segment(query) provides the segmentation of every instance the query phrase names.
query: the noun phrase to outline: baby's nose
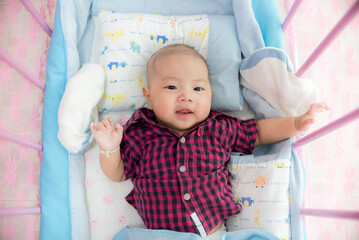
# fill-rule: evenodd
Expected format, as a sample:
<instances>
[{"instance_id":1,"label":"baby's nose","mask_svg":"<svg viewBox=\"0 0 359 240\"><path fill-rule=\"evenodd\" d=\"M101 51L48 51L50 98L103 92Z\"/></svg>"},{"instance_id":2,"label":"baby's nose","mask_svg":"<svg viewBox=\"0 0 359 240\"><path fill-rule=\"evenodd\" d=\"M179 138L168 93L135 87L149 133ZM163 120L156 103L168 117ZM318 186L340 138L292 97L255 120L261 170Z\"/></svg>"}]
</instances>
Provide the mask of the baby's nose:
<instances>
[{"instance_id":1,"label":"baby's nose","mask_svg":"<svg viewBox=\"0 0 359 240\"><path fill-rule=\"evenodd\" d=\"M181 102L183 102L187 101L192 102L193 99L191 94L187 91L183 91L179 96L178 100Z\"/></svg>"}]
</instances>

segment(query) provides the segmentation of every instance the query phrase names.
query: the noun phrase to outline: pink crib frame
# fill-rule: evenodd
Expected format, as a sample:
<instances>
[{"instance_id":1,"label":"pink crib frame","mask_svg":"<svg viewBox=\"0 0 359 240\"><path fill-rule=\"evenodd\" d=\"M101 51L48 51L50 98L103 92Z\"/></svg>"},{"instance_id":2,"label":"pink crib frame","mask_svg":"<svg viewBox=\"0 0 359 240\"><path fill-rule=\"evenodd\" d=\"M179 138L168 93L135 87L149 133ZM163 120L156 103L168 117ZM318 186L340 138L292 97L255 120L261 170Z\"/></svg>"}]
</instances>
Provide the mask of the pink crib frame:
<instances>
[{"instance_id":1,"label":"pink crib frame","mask_svg":"<svg viewBox=\"0 0 359 240\"><path fill-rule=\"evenodd\" d=\"M356 0L354 3L307 59L300 68L296 71L295 75L299 77L303 75L310 67L321 55L333 41L351 21L359 11L359 0ZM296 149L325 135L359 118L359 107L353 111L328 124L321 128L296 141L293 145ZM359 219L359 211L320 209L316 209L302 208L301 213L307 216L313 216L331 218L354 219ZM0 56L2 60L22 74L27 79L44 91L46 86L42 81L41 81L27 69L20 64L10 55L6 51L0 47ZM6 131L7 130L0 129L0 138L20 144L41 151L43 149L42 145L29 140ZM34 214L41 214L41 207L31 207L29 208L14 208L0 209L0 217ZM22 3L48 35L50 38L52 34L52 31L46 22L40 15L29 0L21 0ZM282 25L283 31L284 33L295 15L303 0L295 0ZM295 67L297 62L293 61ZM290 52L294 52L292 48Z\"/></svg>"}]
</instances>

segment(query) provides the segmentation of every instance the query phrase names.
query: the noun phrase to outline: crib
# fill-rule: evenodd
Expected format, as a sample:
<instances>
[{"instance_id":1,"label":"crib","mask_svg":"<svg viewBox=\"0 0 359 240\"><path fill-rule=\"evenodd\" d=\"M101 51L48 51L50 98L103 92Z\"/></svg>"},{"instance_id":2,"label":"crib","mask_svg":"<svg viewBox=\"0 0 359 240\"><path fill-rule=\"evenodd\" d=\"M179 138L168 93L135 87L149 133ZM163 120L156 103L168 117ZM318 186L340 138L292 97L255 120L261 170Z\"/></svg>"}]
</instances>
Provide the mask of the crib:
<instances>
[{"instance_id":1,"label":"crib","mask_svg":"<svg viewBox=\"0 0 359 240\"><path fill-rule=\"evenodd\" d=\"M359 235L359 193L356 178L358 174L358 156L359 142L356 137L359 133L359 107L359 88L355 81L359 74L359 51L356 46L359 38L358 23L359 0L341 1L334 0L330 3L325 1L312 2L299 0L277 0L282 19L282 28L285 35L285 44L288 50L296 76L312 79L319 88L320 98L324 100L331 106L331 110L320 118L313 128L313 132L294 141L293 146L305 166L307 181L304 200L301 212L304 222L307 239L357 239ZM43 232L50 232L61 239L71 238L71 228L57 228L56 224L62 224L56 220L49 219L48 210L49 206L60 209L68 207L69 202L62 202L60 206L55 206L63 199L64 189L59 188L57 193L51 193L49 199L55 200L43 209L40 202L39 177L40 165L49 164L42 161L41 120L45 89L45 63L52 34L51 26L54 18L55 1L31 1L21 0L23 7L16 1L0 2L0 37L1 45L0 50L1 64L0 79L1 89L0 150L1 162L0 205L1 239L38 239L42 230L42 240L49 237ZM62 169L56 170L52 172L67 181ZM26 48L24 35L15 35L25 31L29 37ZM64 213L58 217L60 221L70 217ZM41 218L46 219L46 223L39 224ZM308 18L313 24L307 25Z\"/></svg>"}]
</instances>

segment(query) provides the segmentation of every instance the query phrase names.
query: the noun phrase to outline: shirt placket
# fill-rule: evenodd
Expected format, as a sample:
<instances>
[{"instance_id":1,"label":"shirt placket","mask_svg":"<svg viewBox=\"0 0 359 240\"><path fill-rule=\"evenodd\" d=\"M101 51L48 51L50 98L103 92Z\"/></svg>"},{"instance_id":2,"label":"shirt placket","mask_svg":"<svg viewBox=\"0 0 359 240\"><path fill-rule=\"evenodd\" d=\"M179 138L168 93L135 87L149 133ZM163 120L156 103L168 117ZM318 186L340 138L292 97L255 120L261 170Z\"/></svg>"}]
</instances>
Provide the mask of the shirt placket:
<instances>
[{"instance_id":1,"label":"shirt placket","mask_svg":"<svg viewBox=\"0 0 359 240\"><path fill-rule=\"evenodd\" d=\"M190 177L188 173L189 169L188 156L188 151L186 141L186 136L183 136L179 138L177 146L177 152L176 156L177 156L176 162L177 176L180 182L181 190L181 195L184 201L182 201L186 207L187 211L191 211L192 209L190 202L192 194L191 191L192 185L191 187Z\"/></svg>"},{"instance_id":2,"label":"shirt placket","mask_svg":"<svg viewBox=\"0 0 359 240\"><path fill-rule=\"evenodd\" d=\"M182 201L186 209L190 214L192 219L196 226L202 238L207 236L206 232L195 210L194 204L195 199L194 194L196 194L195 189L193 189L192 179L189 174L191 171L191 166L189 162L189 158L190 156L189 152L191 152L191 146L187 143L187 139L189 139L191 135L184 135L179 138L177 148L177 160L176 158L177 175L180 182L181 190Z\"/></svg>"}]
</instances>

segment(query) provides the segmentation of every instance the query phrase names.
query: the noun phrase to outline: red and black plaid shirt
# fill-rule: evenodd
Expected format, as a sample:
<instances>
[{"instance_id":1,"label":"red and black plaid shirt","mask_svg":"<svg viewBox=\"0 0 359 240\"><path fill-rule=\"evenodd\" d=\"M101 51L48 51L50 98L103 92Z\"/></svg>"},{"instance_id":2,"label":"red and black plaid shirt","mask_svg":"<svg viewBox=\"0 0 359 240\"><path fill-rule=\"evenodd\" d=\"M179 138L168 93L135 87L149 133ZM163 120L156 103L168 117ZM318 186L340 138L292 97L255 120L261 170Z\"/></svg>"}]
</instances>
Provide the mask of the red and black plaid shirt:
<instances>
[{"instance_id":1,"label":"red and black plaid shirt","mask_svg":"<svg viewBox=\"0 0 359 240\"><path fill-rule=\"evenodd\" d=\"M124 135L121 145L121 154L124 164L126 178L132 179L134 188L126 199L138 212L147 227L151 229L166 229L184 232L198 232L196 225L191 214L196 213L207 234L222 221L230 216L240 212L241 206L233 201L231 188L229 182L229 174L226 164L229 160L232 151L248 154L252 153L257 137L257 129L254 119L243 121L216 111L211 111L209 116L205 121L181 136L169 129L158 124L153 111L142 107L136 111L124 127Z\"/></svg>"}]
</instances>

